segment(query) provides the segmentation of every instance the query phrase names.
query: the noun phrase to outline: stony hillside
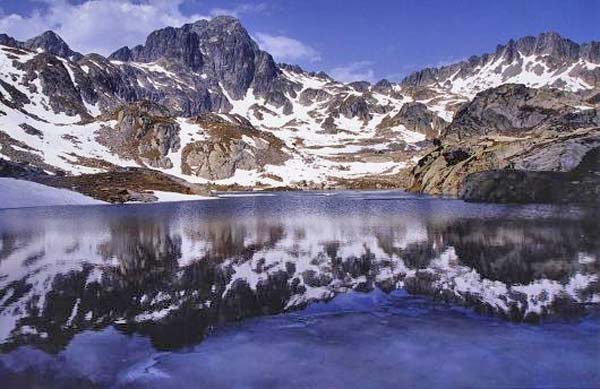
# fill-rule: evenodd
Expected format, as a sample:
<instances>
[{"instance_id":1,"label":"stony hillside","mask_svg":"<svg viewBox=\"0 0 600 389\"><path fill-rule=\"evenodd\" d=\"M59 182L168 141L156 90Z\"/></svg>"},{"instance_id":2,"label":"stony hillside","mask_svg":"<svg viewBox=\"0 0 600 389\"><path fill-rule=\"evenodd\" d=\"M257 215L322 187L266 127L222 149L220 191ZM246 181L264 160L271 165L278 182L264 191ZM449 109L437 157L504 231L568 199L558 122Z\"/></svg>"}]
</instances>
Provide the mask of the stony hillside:
<instances>
[{"instance_id":1,"label":"stony hillside","mask_svg":"<svg viewBox=\"0 0 600 389\"><path fill-rule=\"evenodd\" d=\"M260 49L237 20L229 17L219 17L176 28L168 28L151 33L144 45L120 49L106 59L96 54L82 55L74 52L54 33L48 32L27 42L19 42L5 36L0 47L0 91L4 114L0 119L2 156L14 162L32 164L53 173L68 174L96 173L120 166L140 166L152 168L198 183L237 184L251 186L321 185L334 182L336 178L350 179L367 175L395 174L407 164L427 137L441 125L429 123L436 115L423 106L416 110L401 110L403 103L411 101L387 83L363 87L336 82L324 73L309 73L296 66L276 65L270 55Z\"/></svg>"},{"instance_id":2,"label":"stony hillside","mask_svg":"<svg viewBox=\"0 0 600 389\"><path fill-rule=\"evenodd\" d=\"M452 122L441 131L434 147L430 148L411 172L410 188L417 191L456 196L477 201L524 202L571 202L575 201L600 202L600 164L596 163L600 139L600 114L598 110L600 88L600 43L592 42L580 45L553 33L545 33L535 37L526 37L500 45L494 53L471 57L466 61L435 69L425 69L409 76L400 84L404 87L450 96L461 96L469 100L456 107Z\"/></svg>"},{"instance_id":3,"label":"stony hillside","mask_svg":"<svg viewBox=\"0 0 600 389\"><path fill-rule=\"evenodd\" d=\"M121 48L108 57L74 52L56 33L48 32L22 43L4 34L0 38L0 157L13 163L28 164L52 174L69 175L102 173L124 167L150 168L198 185L239 185L249 187L326 187L377 178L401 187L407 183L400 178L427 152L438 137L459 140L486 134L497 126L528 130L541 124L549 126L559 110L572 131L591 121L568 116L596 105L600 80L600 44L593 42L580 45L552 33L511 41L491 53L438 69L425 69L396 84L383 80L373 85L366 82L339 83L324 73L307 72L295 65L276 64L269 53L262 51L235 17L219 17L177 27L168 27L151 33L142 45ZM514 101L512 97L491 93L486 99L478 93L510 83L523 84L531 89L541 104L530 116L511 118L514 110L528 110ZM546 106L544 102L558 94L559 106ZM501 113L511 103L510 116Z\"/></svg>"},{"instance_id":4,"label":"stony hillside","mask_svg":"<svg viewBox=\"0 0 600 389\"><path fill-rule=\"evenodd\" d=\"M452 123L444 129L434 148L430 149L412 170L411 189L435 194L462 195L474 200L515 201L527 202L552 198L553 202L562 200L543 192L563 193L559 189L573 180L582 185L573 187L573 192L589 191L585 201L599 201L600 180L589 181L592 186L584 186L588 179L578 180L566 174L544 178L544 173L577 171L585 159L595 155L600 148L600 112L590 104L584 106L574 93L551 89L535 89L516 84L508 84L479 93L457 113ZM472 177L466 186L465 180L475 173L499 170L503 171L538 172L534 174L494 174L485 176L494 183L487 183L480 174L478 180ZM590 176L596 176L600 169L600 163L588 168ZM577 196L564 193L564 200L573 200ZM488 194L484 196L479 190L486 185ZM514 180L520 181L520 185L514 186ZM534 179L530 183L528 177ZM541 195L533 195L539 191Z\"/></svg>"}]
</instances>

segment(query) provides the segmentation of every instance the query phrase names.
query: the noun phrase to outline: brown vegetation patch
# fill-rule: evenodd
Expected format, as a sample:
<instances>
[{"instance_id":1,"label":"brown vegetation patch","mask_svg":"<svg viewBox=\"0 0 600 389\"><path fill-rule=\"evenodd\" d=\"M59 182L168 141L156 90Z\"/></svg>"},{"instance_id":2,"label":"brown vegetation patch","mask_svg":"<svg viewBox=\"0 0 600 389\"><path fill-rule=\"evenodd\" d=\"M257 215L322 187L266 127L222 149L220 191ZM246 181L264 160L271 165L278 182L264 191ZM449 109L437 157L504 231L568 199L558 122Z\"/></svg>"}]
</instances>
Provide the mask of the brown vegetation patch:
<instances>
[{"instance_id":1,"label":"brown vegetation patch","mask_svg":"<svg viewBox=\"0 0 600 389\"><path fill-rule=\"evenodd\" d=\"M127 201L153 190L190 194L209 194L208 188L202 186L190 184L185 181L158 171L142 168L126 168L102 173L73 176L38 176L31 180L54 187L70 189L100 200L119 203Z\"/></svg>"}]
</instances>

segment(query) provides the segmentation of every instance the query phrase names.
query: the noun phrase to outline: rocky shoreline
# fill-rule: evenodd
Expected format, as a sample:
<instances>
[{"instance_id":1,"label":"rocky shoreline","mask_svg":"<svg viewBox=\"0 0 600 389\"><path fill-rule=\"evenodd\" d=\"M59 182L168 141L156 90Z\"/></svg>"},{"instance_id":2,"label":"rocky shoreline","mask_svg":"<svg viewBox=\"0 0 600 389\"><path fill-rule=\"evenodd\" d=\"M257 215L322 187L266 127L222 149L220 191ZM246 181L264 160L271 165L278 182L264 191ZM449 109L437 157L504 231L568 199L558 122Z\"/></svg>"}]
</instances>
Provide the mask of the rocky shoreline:
<instances>
[{"instance_id":1,"label":"rocky shoreline","mask_svg":"<svg viewBox=\"0 0 600 389\"><path fill-rule=\"evenodd\" d=\"M176 193L187 195L199 195L210 196L210 191L208 187L189 183L176 177L154 170L143 168L118 168L104 173L75 175L51 175L39 168L0 159L0 177L14 178L33 182L56 188L66 189L83 194L95 199L111 203L142 202L154 202L158 200L152 191L160 191Z\"/></svg>"},{"instance_id":2,"label":"rocky shoreline","mask_svg":"<svg viewBox=\"0 0 600 389\"><path fill-rule=\"evenodd\" d=\"M497 170L474 173L466 177L463 186L462 199L473 202L502 203L518 203L583 204L598 204L600 200L600 177L596 175L581 175L568 172L536 172L509 170Z\"/></svg>"},{"instance_id":3,"label":"rocky shoreline","mask_svg":"<svg viewBox=\"0 0 600 389\"><path fill-rule=\"evenodd\" d=\"M406 174L392 177L368 177L352 180L339 180L328 185L319 185L308 183L303 185L260 188L235 185L226 186L220 185L191 184L176 177L170 176L155 170L140 168L124 168L103 173L73 176L49 175L37 169L0 160L0 177L10 177L35 182L52 187L66 189L83 194L92 198L114 204L133 202L151 203L157 201L154 191L168 192L177 194L211 196L216 192L268 191L266 192L341 190L388 190L392 189L414 191L402 184L408 179ZM468 202L529 204L533 203L554 204L580 204L595 205L600 203L600 176L596 168L585 171L583 167L572 172L548 172L513 170L489 170L468 174L461 183L461 191L458 195L434 194L434 196L454 197ZM597 165L600 148L596 149L585 158L586 166Z\"/></svg>"},{"instance_id":4,"label":"rocky shoreline","mask_svg":"<svg viewBox=\"0 0 600 389\"><path fill-rule=\"evenodd\" d=\"M512 203L600 203L600 115L597 108L581 108L576 102L583 101L580 96L556 90L531 89L521 85L505 85L478 94L458 111L453 121L434 142L434 146L418 162L411 171L409 189L416 192L457 197L470 201Z\"/></svg>"}]
</instances>

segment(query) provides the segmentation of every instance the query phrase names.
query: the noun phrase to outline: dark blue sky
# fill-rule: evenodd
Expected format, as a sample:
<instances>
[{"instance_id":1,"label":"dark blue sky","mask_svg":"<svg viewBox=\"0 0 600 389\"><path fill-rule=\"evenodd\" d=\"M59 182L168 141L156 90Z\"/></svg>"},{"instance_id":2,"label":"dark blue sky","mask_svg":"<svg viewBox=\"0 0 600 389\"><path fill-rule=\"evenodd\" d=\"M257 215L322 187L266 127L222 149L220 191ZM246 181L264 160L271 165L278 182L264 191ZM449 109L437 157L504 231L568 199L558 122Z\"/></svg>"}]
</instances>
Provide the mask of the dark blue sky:
<instances>
[{"instance_id":1,"label":"dark blue sky","mask_svg":"<svg viewBox=\"0 0 600 389\"><path fill-rule=\"evenodd\" d=\"M282 60L300 64L307 69L331 71L351 78L356 74L375 79L386 77L396 79L409 72L423 67L451 62L476 54L493 51L497 45L510 39L552 30L579 42L600 40L600 0L505 0L501 1L467 0L444 1L440 0L294 0L284 1L262 0L244 1L186 0L172 1L168 4L180 3L176 12L162 0L95 0L97 7L115 7L116 3L165 7L171 9L160 13L179 12L172 20L181 20L192 15L210 16L221 13L231 13L240 18L250 33L266 46L272 47ZM19 36L43 27L42 14L53 7L63 7L64 17L73 12L65 0L0 0L0 8L5 18L12 14L21 15L26 23L38 11L42 10L30 28L23 30L22 23L0 23L0 27ZM93 36L78 41L71 28L63 25L64 35L71 35L75 49L105 51L141 39L141 32L117 34L108 42L95 44ZM58 10L49 23L61 23ZM128 23L136 23L136 15L131 15ZM78 0L69 2L76 5L86 1ZM155 27L152 21L148 28ZM295 55L291 50L300 50ZM105 19L97 23L108 23Z\"/></svg>"}]
</instances>

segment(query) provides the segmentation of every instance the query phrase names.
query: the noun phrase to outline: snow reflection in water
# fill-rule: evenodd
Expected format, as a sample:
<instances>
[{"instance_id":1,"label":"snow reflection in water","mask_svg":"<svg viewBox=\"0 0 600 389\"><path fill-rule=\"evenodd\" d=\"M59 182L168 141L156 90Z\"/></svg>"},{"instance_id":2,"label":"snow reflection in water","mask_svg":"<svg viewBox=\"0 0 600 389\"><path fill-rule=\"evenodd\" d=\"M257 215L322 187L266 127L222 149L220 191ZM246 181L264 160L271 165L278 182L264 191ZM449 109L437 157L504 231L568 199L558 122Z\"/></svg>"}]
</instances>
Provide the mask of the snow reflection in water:
<instances>
[{"instance_id":1,"label":"snow reflection in water","mask_svg":"<svg viewBox=\"0 0 600 389\"><path fill-rule=\"evenodd\" d=\"M78 332L115 326L120 332L146 335L157 349L165 350L193 344L203 339L219 323L295 310L349 291L368 292L379 289L387 292L398 289L512 319L534 321L548 315L582 316L587 306L600 302L599 269L600 237L596 211L567 208L476 205L458 201L417 197L397 192L349 192L326 196L319 194L281 194L273 196L228 198L216 201L145 206L56 208L5 211L0 214L0 336L4 352L29 344L48 352L62 351Z\"/></svg>"}]
</instances>

